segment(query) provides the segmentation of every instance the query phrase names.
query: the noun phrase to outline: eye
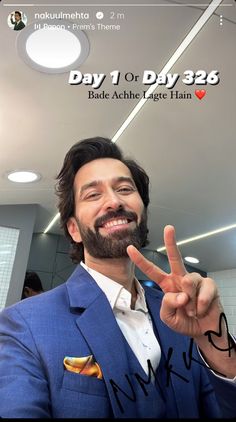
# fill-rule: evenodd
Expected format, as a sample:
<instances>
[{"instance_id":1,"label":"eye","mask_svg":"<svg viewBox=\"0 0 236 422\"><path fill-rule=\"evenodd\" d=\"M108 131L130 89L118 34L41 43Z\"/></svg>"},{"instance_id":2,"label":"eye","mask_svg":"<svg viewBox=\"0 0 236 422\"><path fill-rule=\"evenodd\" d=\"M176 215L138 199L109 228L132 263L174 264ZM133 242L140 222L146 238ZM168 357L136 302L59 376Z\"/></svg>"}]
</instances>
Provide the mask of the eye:
<instances>
[{"instance_id":1,"label":"eye","mask_svg":"<svg viewBox=\"0 0 236 422\"><path fill-rule=\"evenodd\" d=\"M84 199L87 200L94 200L100 197L100 192L91 192L87 194Z\"/></svg>"},{"instance_id":2,"label":"eye","mask_svg":"<svg viewBox=\"0 0 236 422\"><path fill-rule=\"evenodd\" d=\"M116 190L120 193L128 194L133 192L136 190L132 187L134 186L122 186L120 187Z\"/></svg>"}]
</instances>

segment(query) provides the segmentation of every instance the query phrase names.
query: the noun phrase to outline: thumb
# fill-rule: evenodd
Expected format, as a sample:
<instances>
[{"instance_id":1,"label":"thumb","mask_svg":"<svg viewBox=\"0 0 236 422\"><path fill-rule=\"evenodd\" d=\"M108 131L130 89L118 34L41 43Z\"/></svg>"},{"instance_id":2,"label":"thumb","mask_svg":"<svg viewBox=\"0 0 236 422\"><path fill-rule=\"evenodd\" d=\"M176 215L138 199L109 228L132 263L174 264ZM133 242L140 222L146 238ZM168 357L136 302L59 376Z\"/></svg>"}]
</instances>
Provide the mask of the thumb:
<instances>
[{"instance_id":1,"label":"thumb","mask_svg":"<svg viewBox=\"0 0 236 422\"><path fill-rule=\"evenodd\" d=\"M186 305L189 300L189 296L184 292L172 293L174 292L169 292L165 294L163 298L160 312L160 316L163 322L165 322L168 326L171 321L172 321L175 316L177 309L182 307Z\"/></svg>"}]
</instances>

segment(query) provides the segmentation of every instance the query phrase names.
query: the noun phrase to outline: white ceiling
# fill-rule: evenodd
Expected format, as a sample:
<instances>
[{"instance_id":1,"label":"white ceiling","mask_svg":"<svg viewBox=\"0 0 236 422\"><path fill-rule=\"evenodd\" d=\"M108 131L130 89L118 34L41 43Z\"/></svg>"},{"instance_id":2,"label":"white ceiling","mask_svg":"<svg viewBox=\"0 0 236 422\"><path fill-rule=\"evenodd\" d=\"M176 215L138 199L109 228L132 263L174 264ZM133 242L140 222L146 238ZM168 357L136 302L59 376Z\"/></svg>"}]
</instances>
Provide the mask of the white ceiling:
<instances>
[{"instance_id":1,"label":"white ceiling","mask_svg":"<svg viewBox=\"0 0 236 422\"><path fill-rule=\"evenodd\" d=\"M152 70L159 73L207 7L210 1L153 1L141 7L141 0L118 6L115 0L109 1L110 7L93 0L93 6L86 5L62 6L63 2L52 0L46 5L45 1L37 0L38 6L21 6L21 2L0 2L1 61L0 74L0 127L1 141L0 168L0 205L13 204L39 204L35 232L42 232L57 211L54 192L55 178L60 169L66 152L78 140L94 136L104 136L112 138L138 102L133 99L88 100L88 85L68 85L69 72L55 75L42 73L32 69L21 60L16 50L16 39L20 31L12 31L6 23L8 14L16 9L25 12L29 23L34 22L34 12L89 12L89 21L80 21L80 24L98 22L94 14L101 9L105 15L102 24L120 24L120 31L86 31L90 44L90 53L86 61L79 69L82 73L104 73L108 75L98 92L131 91L141 93L149 87L142 84L143 70ZM151 181L151 202L149 214L150 243L148 249L156 249L163 244L163 229L166 224L175 224L178 241L225 226L236 223L236 195L235 88L234 80L235 68L236 4L233 0L224 0L170 71L181 75L174 90L193 94L191 99L169 99L171 91L162 86L155 90L159 93L168 93L168 99L156 101L148 100L137 116L123 133L117 142L128 155L133 155L149 174ZM200 264L195 266L207 271L236 268L236 228L224 233L181 246L183 256L190 255L200 258ZM188 70L220 71L220 83L215 86L187 86L181 82L183 71ZM5 173L10 170L27 168L42 174L42 178L37 184L17 185L6 180ZM121 73L120 84L116 87L111 84L109 73L118 69ZM126 82L123 76L129 72L140 76L138 82ZM194 94L195 88L206 89L206 96L200 101ZM124 19L109 20L111 11L120 17L124 14ZM58 234L59 228L56 224L49 232Z\"/></svg>"}]
</instances>

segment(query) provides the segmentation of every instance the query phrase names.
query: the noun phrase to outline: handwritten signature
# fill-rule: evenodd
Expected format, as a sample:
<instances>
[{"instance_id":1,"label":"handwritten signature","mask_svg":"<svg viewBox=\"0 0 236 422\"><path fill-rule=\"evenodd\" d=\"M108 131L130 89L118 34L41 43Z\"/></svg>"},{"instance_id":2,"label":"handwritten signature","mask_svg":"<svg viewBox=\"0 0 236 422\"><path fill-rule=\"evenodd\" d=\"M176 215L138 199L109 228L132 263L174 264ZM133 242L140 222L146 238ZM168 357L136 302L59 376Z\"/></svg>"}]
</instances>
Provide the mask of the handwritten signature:
<instances>
[{"instance_id":1,"label":"handwritten signature","mask_svg":"<svg viewBox=\"0 0 236 422\"><path fill-rule=\"evenodd\" d=\"M222 311L219 318L219 331L217 332L210 329L203 334L208 337L208 340L212 345L216 349L223 352L228 351L230 357L232 349L236 350L236 346L229 333L227 320L225 315ZM110 381L115 397L117 403L121 412L124 413L124 409L118 394L121 393L128 399L133 402L137 401L135 390L128 374L124 374L130 389L129 393L125 392L112 378ZM149 385L152 380L152 375L159 388L160 393L164 402L166 402L165 397L155 371L152 366L151 361L147 359L148 369L148 373L146 381L137 372L134 375L143 392L144 396L148 396L148 392L145 386ZM196 359L193 355L193 351L194 341L191 337L190 340L188 351L182 353L184 364L187 370L191 370L192 364L194 362L204 367L212 370L219 375L226 378L226 375L208 366L203 362ZM167 358L164 367L166 371L166 387L170 386L171 376L172 374L178 377L184 382L189 383L189 380L174 369L171 360L174 351L173 347L169 347L167 354ZM227 348L221 348L217 346L213 340L213 336L221 337L223 332L222 325L223 321L226 327L228 344Z\"/></svg>"}]
</instances>

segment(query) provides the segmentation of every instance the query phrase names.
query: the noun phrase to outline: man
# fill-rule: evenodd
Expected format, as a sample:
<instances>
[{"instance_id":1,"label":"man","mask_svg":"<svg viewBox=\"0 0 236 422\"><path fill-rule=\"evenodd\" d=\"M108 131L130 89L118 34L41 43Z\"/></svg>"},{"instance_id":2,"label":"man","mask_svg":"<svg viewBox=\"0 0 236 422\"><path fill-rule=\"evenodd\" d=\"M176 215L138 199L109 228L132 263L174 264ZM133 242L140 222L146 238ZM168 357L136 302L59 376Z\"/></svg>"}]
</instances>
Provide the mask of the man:
<instances>
[{"instance_id":1,"label":"man","mask_svg":"<svg viewBox=\"0 0 236 422\"><path fill-rule=\"evenodd\" d=\"M21 299L23 299L40 294L44 292L44 291L40 278L36 272L31 271L27 271L25 277L22 293L22 295Z\"/></svg>"},{"instance_id":2,"label":"man","mask_svg":"<svg viewBox=\"0 0 236 422\"><path fill-rule=\"evenodd\" d=\"M75 144L66 155L63 166L59 174L57 189L62 226L72 242L72 259L81 263L66 283L44 294L16 304L4 310L0 318L0 417L64 418L168 418L233 417L236 413L235 394L236 356L234 340L228 334L216 286L212 279L202 277L196 273L187 273L176 245L173 226L165 227L164 236L171 272L167 274L143 257L138 251L147 241L148 176L134 161L125 159L116 145L104 138L91 138ZM162 288L163 292L147 287L144 292L134 275L134 263Z\"/></svg>"},{"instance_id":3,"label":"man","mask_svg":"<svg viewBox=\"0 0 236 422\"><path fill-rule=\"evenodd\" d=\"M14 24L14 30L19 31L17 30L21 30L26 27L25 26L24 22L22 21L22 17L21 12L17 11L16 10L14 15L12 12L11 17L11 22L13 26ZM15 19L14 21L13 19L13 15Z\"/></svg>"}]
</instances>

